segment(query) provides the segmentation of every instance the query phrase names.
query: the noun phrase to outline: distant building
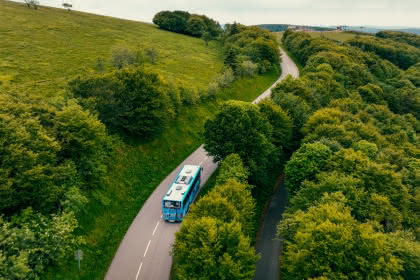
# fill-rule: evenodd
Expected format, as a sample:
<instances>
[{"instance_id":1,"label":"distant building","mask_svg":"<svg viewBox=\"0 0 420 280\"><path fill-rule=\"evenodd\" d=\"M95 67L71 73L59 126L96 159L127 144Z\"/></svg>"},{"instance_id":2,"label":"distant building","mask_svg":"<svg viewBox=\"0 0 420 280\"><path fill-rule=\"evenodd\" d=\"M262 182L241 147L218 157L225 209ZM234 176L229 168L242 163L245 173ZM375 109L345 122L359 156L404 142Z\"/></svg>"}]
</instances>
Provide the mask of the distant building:
<instances>
[{"instance_id":1,"label":"distant building","mask_svg":"<svg viewBox=\"0 0 420 280\"><path fill-rule=\"evenodd\" d=\"M337 26L336 29L339 31L343 31L347 30L347 26L343 26L345 25L341 26Z\"/></svg>"},{"instance_id":2,"label":"distant building","mask_svg":"<svg viewBox=\"0 0 420 280\"><path fill-rule=\"evenodd\" d=\"M308 27L309 26L297 25L289 25L288 28L289 30L298 31L312 31L312 28Z\"/></svg>"}]
</instances>

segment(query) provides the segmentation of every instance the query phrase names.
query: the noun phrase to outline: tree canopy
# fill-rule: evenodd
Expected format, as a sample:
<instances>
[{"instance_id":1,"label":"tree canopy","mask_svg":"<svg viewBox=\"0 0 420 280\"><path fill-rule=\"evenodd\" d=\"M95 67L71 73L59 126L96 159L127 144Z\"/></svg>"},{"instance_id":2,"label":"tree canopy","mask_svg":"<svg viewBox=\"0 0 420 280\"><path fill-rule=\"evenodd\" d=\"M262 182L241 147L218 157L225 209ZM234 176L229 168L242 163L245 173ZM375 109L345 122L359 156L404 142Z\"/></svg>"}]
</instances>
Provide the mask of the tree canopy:
<instances>
[{"instance_id":1,"label":"tree canopy","mask_svg":"<svg viewBox=\"0 0 420 280\"><path fill-rule=\"evenodd\" d=\"M301 145L286 164L285 172L286 186L290 193L290 203L279 226L279 237L284 240L284 251L281 263L284 279L415 279L420 271L415 268L419 261L420 220L418 184L419 156L419 145L416 133L419 129L418 114L418 50L413 43L418 37L400 34L380 34L376 37L364 36L341 44L322 38L312 38L303 32L285 31L282 42L304 66L302 75L299 79L287 78L273 90L273 102L288 111L295 125L294 137Z\"/></svg>"}]
</instances>

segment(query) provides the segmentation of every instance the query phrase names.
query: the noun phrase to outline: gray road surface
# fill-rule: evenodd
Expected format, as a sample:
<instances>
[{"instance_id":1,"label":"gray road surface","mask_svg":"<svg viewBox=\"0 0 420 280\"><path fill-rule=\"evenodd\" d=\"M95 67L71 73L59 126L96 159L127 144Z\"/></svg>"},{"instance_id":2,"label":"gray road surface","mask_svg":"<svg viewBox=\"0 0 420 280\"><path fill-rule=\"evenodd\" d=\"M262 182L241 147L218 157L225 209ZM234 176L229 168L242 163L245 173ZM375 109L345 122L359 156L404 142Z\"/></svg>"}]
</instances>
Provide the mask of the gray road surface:
<instances>
[{"instance_id":1,"label":"gray road surface","mask_svg":"<svg viewBox=\"0 0 420 280\"><path fill-rule=\"evenodd\" d=\"M208 156L205 150L201 146L187 158L174 170L168 176L155 190L145 203L129 228L120 245L109 268L105 278L107 280L162 280L169 279L172 259L169 253L175 237L175 233L179 230L180 224L167 223L161 219L161 199L166 192L182 166L186 164L202 165L204 169L202 176L202 186L206 182L217 167L217 164L213 163L212 158ZM298 71L296 67L289 57L284 53L282 53L283 60L281 64L282 70L282 74L278 81L272 86L274 86L289 74L294 76L298 75ZM272 88L268 89L253 102L255 103L264 98L269 96Z\"/></svg>"},{"instance_id":2,"label":"gray road surface","mask_svg":"<svg viewBox=\"0 0 420 280\"><path fill-rule=\"evenodd\" d=\"M287 195L284 184L283 182L279 188L278 188L271 201L265 217L261 231L257 242L256 251L261 254L261 258L257 264L256 273L254 280L278 280L280 272L279 261L281 249L281 245L280 241L276 239L277 226L281 218L282 213L284 212L287 200ZM298 77L299 73L298 68L288 56L283 56L283 63L286 65L282 65L285 72L289 73L294 77Z\"/></svg>"},{"instance_id":3,"label":"gray road surface","mask_svg":"<svg viewBox=\"0 0 420 280\"><path fill-rule=\"evenodd\" d=\"M270 203L268 210L266 214L257 245L256 251L261 254L261 257L257 264L256 274L253 280L279 280L279 274L280 272L279 263L281 248L281 242L276 239L277 226L281 218L281 216L285 208L287 201L287 193L284 184L283 182L277 190Z\"/></svg>"}]
</instances>

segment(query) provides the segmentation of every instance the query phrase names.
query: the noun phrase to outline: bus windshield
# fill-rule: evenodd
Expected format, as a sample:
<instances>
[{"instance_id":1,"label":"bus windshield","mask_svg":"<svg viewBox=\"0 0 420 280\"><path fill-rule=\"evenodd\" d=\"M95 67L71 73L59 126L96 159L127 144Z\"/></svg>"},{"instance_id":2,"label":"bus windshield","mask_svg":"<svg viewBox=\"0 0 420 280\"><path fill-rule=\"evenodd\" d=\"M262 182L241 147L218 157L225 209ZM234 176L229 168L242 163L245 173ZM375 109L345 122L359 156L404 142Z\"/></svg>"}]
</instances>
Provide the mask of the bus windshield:
<instances>
[{"instance_id":1,"label":"bus windshield","mask_svg":"<svg viewBox=\"0 0 420 280\"><path fill-rule=\"evenodd\" d=\"M167 208L174 208L178 209L180 208L180 204L182 204L178 201L171 201L165 200L164 203L164 207Z\"/></svg>"}]
</instances>

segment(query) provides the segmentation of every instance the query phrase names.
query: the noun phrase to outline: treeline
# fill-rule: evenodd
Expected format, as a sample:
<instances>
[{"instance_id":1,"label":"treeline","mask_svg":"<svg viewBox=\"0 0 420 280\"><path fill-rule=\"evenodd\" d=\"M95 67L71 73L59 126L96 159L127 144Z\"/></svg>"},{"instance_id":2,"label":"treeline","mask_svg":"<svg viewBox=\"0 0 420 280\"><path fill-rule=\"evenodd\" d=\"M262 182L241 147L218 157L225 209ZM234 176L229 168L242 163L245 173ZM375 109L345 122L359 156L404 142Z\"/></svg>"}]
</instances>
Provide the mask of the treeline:
<instances>
[{"instance_id":1,"label":"treeline","mask_svg":"<svg viewBox=\"0 0 420 280\"><path fill-rule=\"evenodd\" d=\"M279 65L280 58L276 38L268 31L258 27L249 27L236 23L226 24L223 30L219 23L214 20L207 17L193 14L183 11L161 11L154 16L153 22L161 28L170 31L203 38L207 42L211 40L218 40L224 45L224 57L225 71L230 72L236 76L250 76L267 72Z\"/></svg>"},{"instance_id":2,"label":"treeline","mask_svg":"<svg viewBox=\"0 0 420 280\"><path fill-rule=\"evenodd\" d=\"M267 99L258 105L236 101L229 101L221 105L220 110L214 118L206 122L204 135L205 149L221 163L215 187L193 205L180 231L176 236L176 240L173 250L175 265L175 279L252 279L254 275L256 262L260 256L255 256L255 249L250 246L250 240L254 240L258 225L255 218L256 214L261 215L261 210L272 190L268 177L269 172L276 172L282 165L284 156L291 148L292 130L293 124L287 113Z\"/></svg>"},{"instance_id":3,"label":"treeline","mask_svg":"<svg viewBox=\"0 0 420 280\"><path fill-rule=\"evenodd\" d=\"M191 206L189 213L184 221L180 231L176 233L176 240L173 246L172 253L174 260L175 279L252 279L255 269L255 264L259 257L255 254L255 250L251 245L248 234L253 231L253 221L255 214L255 202L251 195L250 187L247 182L249 172L243 165L239 156L235 154L231 154L221 163L219 176L217 178L217 186Z\"/></svg>"},{"instance_id":4,"label":"treeline","mask_svg":"<svg viewBox=\"0 0 420 280\"><path fill-rule=\"evenodd\" d=\"M219 23L212 19L204 15L191 14L185 11L161 11L155 15L153 19L153 23L157 25L162 29L178 33L189 35L196 37L200 37L205 36L211 39L215 39L222 33L222 29Z\"/></svg>"},{"instance_id":5,"label":"treeline","mask_svg":"<svg viewBox=\"0 0 420 280\"><path fill-rule=\"evenodd\" d=\"M37 279L38 275L49 265L56 264L73 252L82 240L73 233L77 227L76 215L82 212L84 206L88 201L88 192L100 191L103 187L103 176L107 170L107 164L112 151L113 139L108 135L105 127L95 116L83 108L73 99L46 102L42 99L19 94L0 94L0 212L0 278L9 279Z\"/></svg>"},{"instance_id":6,"label":"treeline","mask_svg":"<svg viewBox=\"0 0 420 280\"><path fill-rule=\"evenodd\" d=\"M221 38L224 45L224 52L225 56L224 61L226 66L231 68L235 74L239 74L247 68L246 65L255 65L259 73L264 73L271 70L275 67L279 65L280 59L280 54L276 39L270 32L257 27L247 27L237 23L227 24Z\"/></svg>"},{"instance_id":7,"label":"treeline","mask_svg":"<svg viewBox=\"0 0 420 280\"><path fill-rule=\"evenodd\" d=\"M278 228L278 233L284 244L281 265L284 279L418 279L420 275L420 194L418 173L420 169L419 144L416 135L419 129L418 111L420 93L416 83L418 66L404 72L370 52L365 53L348 45L340 45L324 39L312 39L303 33L288 32L283 35L283 43L305 66L302 77L298 79L288 78L272 91L273 102L290 114L294 123L294 138L302 144L287 163L285 169L286 186L290 194L289 205Z\"/></svg>"},{"instance_id":8,"label":"treeline","mask_svg":"<svg viewBox=\"0 0 420 280\"><path fill-rule=\"evenodd\" d=\"M107 72L104 71L103 62L99 64L97 73L77 77L70 82L68 87L70 95L78 100L83 107L97 114L100 121L105 124L110 131L134 136L139 138L148 139L155 137L165 128L170 121L176 119L179 113L187 106L193 106L201 103L215 100L221 87L227 87L234 81L233 73L222 73L206 89L189 87L180 81L167 82L164 77L151 69L150 65L155 63L159 56L153 49L134 51L120 45L113 50L111 63L114 67Z\"/></svg>"},{"instance_id":9,"label":"treeline","mask_svg":"<svg viewBox=\"0 0 420 280\"><path fill-rule=\"evenodd\" d=\"M388 60L402 69L405 70L417 63L420 62L420 49L417 48L405 43L400 42L396 42L390 39L383 39L372 37L363 37L359 38L355 38L348 41L349 44L360 48L364 51L371 52L375 53L382 58Z\"/></svg>"},{"instance_id":10,"label":"treeline","mask_svg":"<svg viewBox=\"0 0 420 280\"><path fill-rule=\"evenodd\" d=\"M395 41L404 43L408 44L417 48L420 48L420 36L415 34L405 33L407 32L387 31L382 31L377 33L376 32L376 37L382 38L391 39Z\"/></svg>"},{"instance_id":11,"label":"treeline","mask_svg":"<svg viewBox=\"0 0 420 280\"><path fill-rule=\"evenodd\" d=\"M320 38L312 39L308 34L297 32L286 31L283 38L283 43L305 67L303 72L308 73L297 84L305 92L303 96L310 96L311 88L317 89L313 94L319 96L319 101L311 101L299 102L298 106L303 108L296 114L306 115L311 102L317 108L327 105L332 99L332 88L338 96L345 97L345 92L351 90L359 91L361 86L372 85L379 85L379 91L363 90L364 98L376 99L376 102L385 102L392 111L399 114L411 113L418 117L420 106L419 91L417 87L419 70L418 65L414 65L407 71L402 71L395 65L371 52L365 52L360 49L338 44L330 40ZM316 78L321 81L328 77L330 90L322 84L316 82ZM294 117L295 124L297 121L301 127L307 118ZM305 79L305 83L300 82Z\"/></svg>"}]
</instances>

